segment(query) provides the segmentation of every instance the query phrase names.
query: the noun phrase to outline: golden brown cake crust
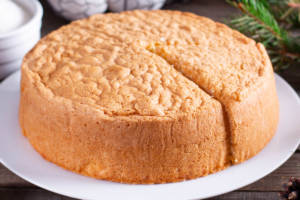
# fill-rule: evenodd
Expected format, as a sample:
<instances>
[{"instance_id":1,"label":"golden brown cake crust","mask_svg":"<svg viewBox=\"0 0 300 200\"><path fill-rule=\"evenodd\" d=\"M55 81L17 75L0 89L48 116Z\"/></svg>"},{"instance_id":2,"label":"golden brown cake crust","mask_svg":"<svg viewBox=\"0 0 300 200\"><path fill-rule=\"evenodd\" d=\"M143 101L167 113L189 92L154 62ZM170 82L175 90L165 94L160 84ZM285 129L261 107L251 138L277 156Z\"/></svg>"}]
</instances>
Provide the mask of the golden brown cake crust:
<instances>
[{"instance_id":1,"label":"golden brown cake crust","mask_svg":"<svg viewBox=\"0 0 300 200\"><path fill-rule=\"evenodd\" d=\"M174 11L131 11L118 14L95 15L87 19L76 21L53 32L44 38L25 56L22 67L21 92L19 116L22 130L33 146L44 158L65 168L85 175L107 180L130 183L166 183L195 178L219 171L234 163L239 163L254 156L265 146L275 133L278 121L278 104L273 73L271 64L263 46L223 25L193 14Z\"/></svg>"}]
</instances>

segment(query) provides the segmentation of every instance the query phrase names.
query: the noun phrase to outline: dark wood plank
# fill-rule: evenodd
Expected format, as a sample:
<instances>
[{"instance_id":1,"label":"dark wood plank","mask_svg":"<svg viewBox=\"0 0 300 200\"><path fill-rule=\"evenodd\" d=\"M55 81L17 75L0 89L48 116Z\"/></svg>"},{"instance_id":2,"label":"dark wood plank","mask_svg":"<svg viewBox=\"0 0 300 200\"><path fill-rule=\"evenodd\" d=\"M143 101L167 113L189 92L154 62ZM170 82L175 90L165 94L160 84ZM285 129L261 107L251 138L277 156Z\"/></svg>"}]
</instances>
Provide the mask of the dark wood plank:
<instances>
[{"instance_id":1,"label":"dark wood plank","mask_svg":"<svg viewBox=\"0 0 300 200\"><path fill-rule=\"evenodd\" d=\"M279 199L279 197L278 192L242 192L236 191L238 192L233 192L223 195L216 197L208 199L210 200L274 200Z\"/></svg>"},{"instance_id":2,"label":"dark wood plank","mask_svg":"<svg viewBox=\"0 0 300 200\"><path fill-rule=\"evenodd\" d=\"M10 171L0 163L0 187L32 187L34 186L30 183L24 180L16 175Z\"/></svg>"},{"instance_id":3,"label":"dark wood plank","mask_svg":"<svg viewBox=\"0 0 300 200\"><path fill-rule=\"evenodd\" d=\"M71 198L56 194L42 189L36 188L0 188L0 199L3 200L70 200L74 198Z\"/></svg>"},{"instance_id":4,"label":"dark wood plank","mask_svg":"<svg viewBox=\"0 0 300 200\"><path fill-rule=\"evenodd\" d=\"M288 161L279 168L269 175L262 179L252 184L241 189L239 190L254 191L278 191L282 190L282 185L287 182L290 177L292 176L296 177L300 177L300 153L295 153Z\"/></svg>"},{"instance_id":5,"label":"dark wood plank","mask_svg":"<svg viewBox=\"0 0 300 200\"><path fill-rule=\"evenodd\" d=\"M0 188L0 194L1 200L75 200L75 199L67 197L47 191L37 188ZM236 191L238 192L233 192L223 195L218 196L213 198L208 199L210 200L254 200L252 199L259 200L274 199L278 199L278 192L244 192Z\"/></svg>"}]
</instances>

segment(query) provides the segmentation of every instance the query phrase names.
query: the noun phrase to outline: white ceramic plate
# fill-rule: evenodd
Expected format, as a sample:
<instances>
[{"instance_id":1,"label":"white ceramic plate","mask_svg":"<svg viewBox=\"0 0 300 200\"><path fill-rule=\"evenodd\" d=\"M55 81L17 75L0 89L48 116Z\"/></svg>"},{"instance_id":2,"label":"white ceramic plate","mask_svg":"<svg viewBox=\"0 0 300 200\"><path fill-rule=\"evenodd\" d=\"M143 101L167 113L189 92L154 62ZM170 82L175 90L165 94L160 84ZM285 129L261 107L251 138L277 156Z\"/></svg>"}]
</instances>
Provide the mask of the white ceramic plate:
<instances>
[{"instance_id":1,"label":"white ceramic plate","mask_svg":"<svg viewBox=\"0 0 300 200\"><path fill-rule=\"evenodd\" d=\"M258 180L270 173L281 165L293 154L300 142L300 127L299 123L300 115L300 102L299 98L292 88L281 78L276 75L277 88L280 104L280 121L277 133L268 145L255 157L241 164L229 168L215 174L193 180L177 183L150 185L130 185L98 180L79 175L65 170L43 159L30 145L26 139L21 133L18 123L19 83L20 72L17 72L4 81L0 86L0 158L2 163L13 172L24 179L36 185L51 191L72 197L84 199L128 199L132 200L139 199L194 199L211 197L231 191L247 185Z\"/></svg>"}]
</instances>

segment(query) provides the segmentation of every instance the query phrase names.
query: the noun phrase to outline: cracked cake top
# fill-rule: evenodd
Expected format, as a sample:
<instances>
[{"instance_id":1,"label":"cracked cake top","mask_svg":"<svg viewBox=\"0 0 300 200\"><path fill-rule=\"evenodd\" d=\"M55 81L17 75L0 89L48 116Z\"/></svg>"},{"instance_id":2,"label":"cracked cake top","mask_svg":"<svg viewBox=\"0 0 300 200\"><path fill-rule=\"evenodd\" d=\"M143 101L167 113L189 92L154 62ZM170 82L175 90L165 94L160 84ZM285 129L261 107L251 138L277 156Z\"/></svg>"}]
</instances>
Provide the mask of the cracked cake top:
<instances>
[{"instance_id":1,"label":"cracked cake top","mask_svg":"<svg viewBox=\"0 0 300 200\"><path fill-rule=\"evenodd\" d=\"M247 94L249 88L259 86L260 78L266 75L265 71L271 69L264 66L270 65L263 47L243 35L209 19L191 14L172 11L132 11L119 14L96 15L87 19L76 21L55 31L43 38L25 58L22 68L32 74L32 81L38 83L51 94L56 97L69 99L78 103L91 105L109 115L123 115L170 116L180 113L194 112L203 105L216 103L214 98L223 101L241 101Z\"/></svg>"}]
</instances>

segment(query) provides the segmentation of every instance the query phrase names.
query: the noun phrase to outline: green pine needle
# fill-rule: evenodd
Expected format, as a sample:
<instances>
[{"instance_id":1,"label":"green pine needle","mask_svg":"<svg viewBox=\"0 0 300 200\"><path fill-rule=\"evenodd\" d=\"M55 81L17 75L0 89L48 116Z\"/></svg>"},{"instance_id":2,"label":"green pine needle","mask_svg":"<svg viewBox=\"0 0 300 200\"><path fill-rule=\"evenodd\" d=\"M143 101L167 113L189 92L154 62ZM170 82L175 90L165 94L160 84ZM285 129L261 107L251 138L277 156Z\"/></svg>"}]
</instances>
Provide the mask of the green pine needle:
<instances>
[{"instance_id":1,"label":"green pine needle","mask_svg":"<svg viewBox=\"0 0 300 200\"><path fill-rule=\"evenodd\" d=\"M290 8L289 6L291 2L298 6L298 1L300 10L300 0L231 0L227 0L230 4L244 12L242 16L234 18L229 23L230 26L259 42L265 45L271 58L275 70L281 70L287 68L291 64L300 61L300 41L299 37L293 37L289 34L288 29L284 29L282 23L296 24L300 22L296 20L294 16L298 17L299 11L295 12L295 8Z\"/></svg>"},{"instance_id":2,"label":"green pine needle","mask_svg":"<svg viewBox=\"0 0 300 200\"><path fill-rule=\"evenodd\" d=\"M299 7L291 6L294 5L300 5L300 0L268 0L271 7L272 12L277 20L281 22L285 27L290 28L291 26L294 27L299 27L300 25L300 12Z\"/></svg>"}]
</instances>

